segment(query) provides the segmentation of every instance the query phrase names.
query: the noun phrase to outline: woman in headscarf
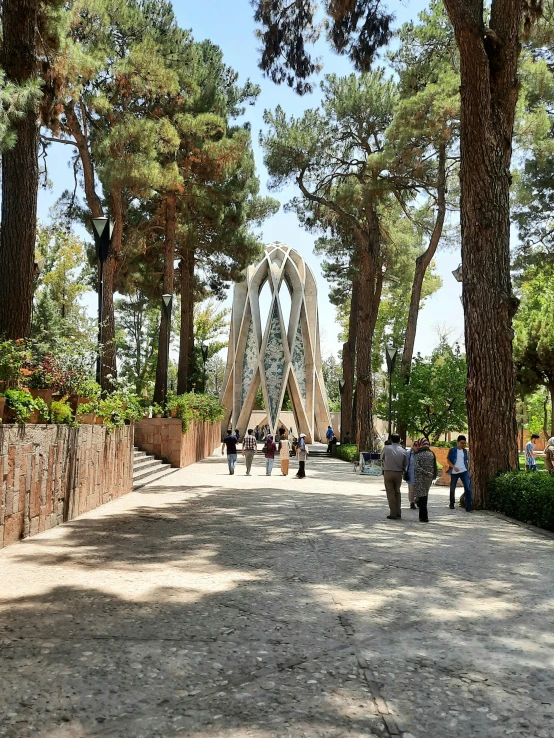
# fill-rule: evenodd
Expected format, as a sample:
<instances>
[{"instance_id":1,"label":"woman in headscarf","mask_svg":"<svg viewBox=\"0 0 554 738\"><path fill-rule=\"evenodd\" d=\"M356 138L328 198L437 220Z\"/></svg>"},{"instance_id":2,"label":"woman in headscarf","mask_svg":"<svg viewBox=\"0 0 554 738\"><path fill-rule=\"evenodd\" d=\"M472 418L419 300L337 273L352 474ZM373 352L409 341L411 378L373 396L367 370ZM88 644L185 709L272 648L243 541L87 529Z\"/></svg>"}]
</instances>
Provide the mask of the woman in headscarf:
<instances>
[{"instance_id":1,"label":"woman in headscarf","mask_svg":"<svg viewBox=\"0 0 554 738\"><path fill-rule=\"evenodd\" d=\"M299 463L299 468L297 473L296 478L305 478L305 462L308 454L309 454L306 442L306 436L304 433L300 433L299 439L297 447L297 456Z\"/></svg>"},{"instance_id":2,"label":"woman in headscarf","mask_svg":"<svg viewBox=\"0 0 554 738\"><path fill-rule=\"evenodd\" d=\"M419 510L419 522L429 522L427 505L429 492L432 482L437 476L438 472L436 458L434 454L430 449L428 439L422 438L416 441L413 446L414 456L414 498Z\"/></svg>"},{"instance_id":3,"label":"woman in headscarf","mask_svg":"<svg viewBox=\"0 0 554 738\"><path fill-rule=\"evenodd\" d=\"M554 475L554 436L549 439L545 448L545 455L544 459L545 467L549 474Z\"/></svg>"},{"instance_id":4,"label":"woman in headscarf","mask_svg":"<svg viewBox=\"0 0 554 738\"><path fill-rule=\"evenodd\" d=\"M276 447L272 435L268 435L266 443L264 448L265 452L266 464L266 475L271 475L274 462Z\"/></svg>"}]
</instances>

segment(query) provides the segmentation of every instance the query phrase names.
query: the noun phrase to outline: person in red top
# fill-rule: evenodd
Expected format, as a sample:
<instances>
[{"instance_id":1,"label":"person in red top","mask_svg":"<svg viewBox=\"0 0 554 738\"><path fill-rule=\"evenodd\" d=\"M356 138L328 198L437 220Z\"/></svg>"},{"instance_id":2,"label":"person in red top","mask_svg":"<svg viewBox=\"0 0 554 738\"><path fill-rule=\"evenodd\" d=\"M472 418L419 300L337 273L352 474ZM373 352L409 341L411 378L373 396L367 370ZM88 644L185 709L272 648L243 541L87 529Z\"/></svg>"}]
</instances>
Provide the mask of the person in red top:
<instances>
[{"instance_id":1,"label":"person in red top","mask_svg":"<svg viewBox=\"0 0 554 738\"><path fill-rule=\"evenodd\" d=\"M269 434L264 448L266 461L266 475L271 475L274 462L275 453L276 449L276 444L274 443L273 436Z\"/></svg>"}]
</instances>

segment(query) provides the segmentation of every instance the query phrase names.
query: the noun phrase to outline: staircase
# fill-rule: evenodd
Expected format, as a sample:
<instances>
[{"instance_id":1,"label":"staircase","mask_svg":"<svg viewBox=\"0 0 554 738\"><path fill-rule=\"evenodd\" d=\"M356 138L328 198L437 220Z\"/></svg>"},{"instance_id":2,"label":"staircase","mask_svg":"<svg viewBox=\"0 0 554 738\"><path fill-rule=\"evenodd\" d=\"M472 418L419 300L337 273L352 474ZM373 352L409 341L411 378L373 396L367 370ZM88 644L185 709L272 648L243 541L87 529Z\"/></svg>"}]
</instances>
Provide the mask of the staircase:
<instances>
[{"instance_id":1,"label":"staircase","mask_svg":"<svg viewBox=\"0 0 554 738\"><path fill-rule=\"evenodd\" d=\"M308 446L309 452L309 458L332 458L327 452L327 444L321 444L311 444Z\"/></svg>"},{"instance_id":2,"label":"staircase","mask_svg":"<svg viewBox=\"0 0 554 738\"><path fill-rule=\"evenodd\" d=\"M133 471L133 489L135 490L145 486L167 475L178 470L173 468L169 464L155 458L154 456L141 451L136 447L134 448Z\"/></svg>"}]
</instances>

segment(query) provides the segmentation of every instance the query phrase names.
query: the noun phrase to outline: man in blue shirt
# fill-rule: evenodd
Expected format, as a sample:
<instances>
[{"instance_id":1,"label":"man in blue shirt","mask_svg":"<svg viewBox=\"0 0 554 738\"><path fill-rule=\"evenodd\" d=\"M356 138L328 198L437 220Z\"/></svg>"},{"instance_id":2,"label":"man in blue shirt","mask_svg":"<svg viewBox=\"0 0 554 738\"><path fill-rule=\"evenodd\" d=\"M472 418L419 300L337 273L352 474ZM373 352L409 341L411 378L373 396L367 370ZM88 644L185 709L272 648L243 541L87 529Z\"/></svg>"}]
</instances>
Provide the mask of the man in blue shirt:
<instances>
[{"instance_id":1,"label":"man in blue shirt","mask_svg":"<svg viewBox=\"0 0 554 738\"><path fill-rule=\"evenodd\" d=\"M328 454L331 454L332 448L332 442L331 444L334 434L334 432L331 426L328 426L328 428L326 432L326 438L328 446L327 451Z\"/></svg>"},{"instance_id":2,"label":"man in blue shirt","mask_svg":"<svg viewBox=\"0 0 554 738\"><path fill-rule=\"evenodd\" d=\"M463 435L459 435L457 441L457 446L451 448L448 454L447 459L449 467L447 473L451 475L450 490L450 509L455 509L455 492L458 480L461 480L465 491L465 508L467 512L471 512L472 493L471 488L471 482L469 474L469 459L468 452L466 448L467 438Z\"/></svg>"}]
</instances>

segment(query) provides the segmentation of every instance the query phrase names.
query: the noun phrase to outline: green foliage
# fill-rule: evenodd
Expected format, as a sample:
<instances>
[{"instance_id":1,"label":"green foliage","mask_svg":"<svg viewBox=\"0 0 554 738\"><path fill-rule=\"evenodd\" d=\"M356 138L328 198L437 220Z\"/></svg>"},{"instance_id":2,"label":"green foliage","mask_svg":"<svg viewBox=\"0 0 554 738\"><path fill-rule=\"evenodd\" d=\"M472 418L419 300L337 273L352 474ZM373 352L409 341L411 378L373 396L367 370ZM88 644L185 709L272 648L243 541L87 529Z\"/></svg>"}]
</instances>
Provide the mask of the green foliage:
<instances>
[{"instance_id":1,"label":"green foliage","mask_svg":"<svg viewBox=\"0 0 554 738\"><path fill-rule=\"evenodd\" d=\"M359 453L357 446L352 444L344 445L346 444L342 444L335 447L335 455L336 457L345 461L352 462L358 459Z\"/></svg>"},{"instance_id":2,"label":"green foliage","mask_svg":"<svg viewBox=\"0 0 554 738\"><path fill-rule=\"evenodd\" d=\"M0 381L18 381L21 377L21 370L26 362L29 360L29 352L27 343L19 339L15 340L10 340L0 341Z\"/></svg>"},{"instance_id":3,"label":"green foliage","mask_svg":"<svg viewBox=\"0 0 554 738\"><path fill-rule=\"evenodd\" d=\"M75 340L90 346L96 341L96 326L86 313L85 309L80 303L80 299L90 288L83 273L85 262L85 247L82 241L65 228L54 225L46 225L39 223L37 229L36 259L40 266L40 272L36 280L35 305L33 317L32 336L44 346L52 350L56 342L63 338Z\"/></svg>"},{"instance_id":4,"label":"green foliage","mask_svg":"<svg viewBox=\"0 0 554 738\"><path fill-rule=\"evenodd\" d=\"M183 432L187 432L189 421L217 423L225 417L226 410L220 403L218 399L211 395L195 393L185 393L185 394L173 396L168 401L168 410L175 411L177 417L182 420Z\"/></svg>"},{"instance_id":5,"label":"green foliage","mask_svg":"<svg viewBox=\"0 0 554 738\"><path fill-rule=\"evenodd\" d=\"M423 436L432 442L438 441L445 432L462 430L467 424L465 397L467 370L465 357L456 343L452 348L443 339L431 356L425 359L419 353L412 363L410 375L410 384L406 385L396 373L393 379L393 414L399 422L405 422L409 434L413 437ZM388 417L388 389L382 396L378 405L378 416L384 419Z\"/></svg>"},{"instance_id":6,"label":"green foliage","mask_svg":"<svg viewBox=\"0 0 554 738\"><path fill-rule=\"evenodd\" d=\"M52 401L50 410L52 423L59 424L72 425L74 421L73 414L68 399L67 395L58 401Z\"/></svg>"},{"instance_id":7,"label":"green foliage","mask_svg":"<svg viewBox=\"0 0 554 738\"><path fill-rule=\"evenodd\" d=\"M157 403L153 403L151 407L152 407L152 413L153 417L159 416L161 417L162 416L164 411L162 406L161 405Z\"/></svg>"},{"instance_id":8,"label":"green foliage","mask_svg":"<svg viewBox=\"0 0 554 738\"><path fill-rule=\"evenodd\" d=\"M101 396L90 402L80 406L80 412L83 414L93 414L103 419L103 424L110 432L115 428L120 427L133 420L137 420L143 417L144 410L139 399L125 389L121 389L105 396Z\"/></svg>"},{"instance_id":9,"label":"green foliage","mask_svg":"<svg viewBox=\"0 0 554 738\"><path fill-rule=\"evenodd\" d=\"M41 83L36 80L27 80L18 85L6 80L5 72L0 69L0 153L13 148L16 142L16 134L12 125L24 117L27 113L35 108L42 95Z\"/></svg>"},{"instance_id":10,"label":"green foliage","mask_svg":"<svg viewBox=\"0 0 554 738\"><path fill-rule=\"evenodd\" d=\"M133 385L138 396L143 396L144 392L151 393L154 383L158 345L158 337L160 318L160 309L148 296L139 290L121 299L116 301L116 312L118 323L117 345L121 366L121 376L129 383Z\"/></svg>"},{"instance_id":11,"label":"green foliage","mask_svg":"<svg viewBox=\"0 0 554 738\"><path fill-rule=\"evenodd\" d=\"M334 355L329 355L322 363L322 369L325 387L329 405L330 412L339 412L341 404L338 380L342 378L342 369L338 361Z\"/></svg>"},{"instance_id":12,"label":"green foliage","mask_svg":"<svg viewBox=\"0 0 554 738\"><path fill-rule=\"evenodd\" d=\"M27 423L35 410L41 411L43 400L40 404L31 396L29 392L25 390L12 389L6 391L5 395L6 399L6 406L15 413L15 422L21 424Z\"/></svg>"},{"instance_id":13,"label":"green foliage","mask_svg":"<svg viewBox=\"0 0 554 738\"><path fill-rule=\"evenodd\" d=\"M489 482L490 508L521 521L533 524L554 532L554 476L543 472L510 472L496 477Z\"/></svg>"}]
</instances>

